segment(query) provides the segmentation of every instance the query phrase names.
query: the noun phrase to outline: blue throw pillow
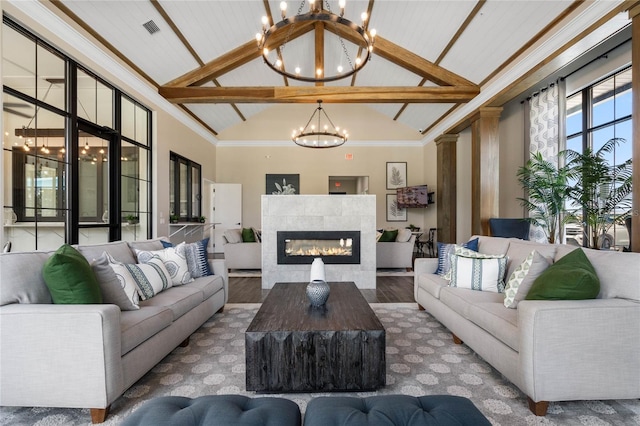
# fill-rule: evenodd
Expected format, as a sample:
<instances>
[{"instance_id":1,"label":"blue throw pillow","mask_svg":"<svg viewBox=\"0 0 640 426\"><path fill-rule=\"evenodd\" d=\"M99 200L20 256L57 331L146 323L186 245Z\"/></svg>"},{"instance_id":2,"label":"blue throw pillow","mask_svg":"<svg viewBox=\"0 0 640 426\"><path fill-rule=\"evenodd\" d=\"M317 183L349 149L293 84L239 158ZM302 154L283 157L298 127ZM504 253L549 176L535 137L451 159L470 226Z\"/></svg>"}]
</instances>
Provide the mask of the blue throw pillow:
<instances>
[{"instance_id":1,"label":"blue throw pillow","mask_svg":"<svg viewBox=\"0 0 640 426\"><path fill-rule=\"evenodd\" d=\"M437 242L438 252L438 266L435 274L443 276L448 272L451 267L450 254L454 253L456 244L449 244ZM477 252L478 249L478 243L479 239L476 238L461 245L461 246Z\"/></svg>"},{"instance_id":2,"label":"blue throw pillow","mask_svg":"<svg viewBox=\"0 0 640 426\"><path fill-rule=\"evenodd\" d=\"M208 254L207 250L209 238L204 239L193 243L185 243L185 252L188 268L190 273L193 278L198 278L204 276L214 275L210 268L208 260ZM160 240L164 248L173 247L172 243Z\"/></svg>"}]
</instances>

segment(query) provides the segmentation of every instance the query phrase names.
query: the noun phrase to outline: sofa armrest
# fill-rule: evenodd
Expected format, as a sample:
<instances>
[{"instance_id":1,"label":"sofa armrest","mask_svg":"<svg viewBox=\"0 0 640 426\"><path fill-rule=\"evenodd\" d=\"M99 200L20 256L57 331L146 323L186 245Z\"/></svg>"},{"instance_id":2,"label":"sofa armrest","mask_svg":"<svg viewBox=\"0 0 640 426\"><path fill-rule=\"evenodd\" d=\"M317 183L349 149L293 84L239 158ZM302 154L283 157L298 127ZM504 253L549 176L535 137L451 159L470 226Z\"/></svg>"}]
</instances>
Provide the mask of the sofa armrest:
<instances>
[{"instance_id":1,"label":"sofa armrest","mask_svg":"<svg viewBox=\"0 0 640 426\"><path fill-rule=\"evenodd\" d=\"M227 303L229 295L229 282L228 269L226 263L224 259L209 259L210 266L213 273L222 277L224 284L225 300L225 304Z\"/></svg>"},{"instance_id":2,"label":"sofa armrest","mask_svg":"<svg viewBox=\"0 0 640 426\"><path fill-rule=\"evenodd\" d=\"M416 258L414 264L414 277L424 273L432 274L436 272L438 264L438 258Z\"/></svg>"},{"instance_id":3,"label":"sofa armrest","mask_svg":"<svg viewBox=\"0 0 640 426\"><path fill-rule=\"evenodd\" d=\"M105 408L124 391L123 372L121 362L121 342L120 309L115 305L102 304L97 305L13 304L0 306L0 381L2 388L0 395L0 405L15 406L40 406L94 408Z\"/></svg>"},{"instance_id":4,"label":"sofa armrest","mask_svg":"<svg viewBox=\"0 0 640 426\"><path fill-rule=\"evenodd\" d=\"M622 299L593 299L570 301L521 301L518 305L518 316L520 368L522 376L522 390L535 401L545 401L640 398L640 370L638 366L638 355L640 351L640 303Z\"/></svg>"}]
</instances>

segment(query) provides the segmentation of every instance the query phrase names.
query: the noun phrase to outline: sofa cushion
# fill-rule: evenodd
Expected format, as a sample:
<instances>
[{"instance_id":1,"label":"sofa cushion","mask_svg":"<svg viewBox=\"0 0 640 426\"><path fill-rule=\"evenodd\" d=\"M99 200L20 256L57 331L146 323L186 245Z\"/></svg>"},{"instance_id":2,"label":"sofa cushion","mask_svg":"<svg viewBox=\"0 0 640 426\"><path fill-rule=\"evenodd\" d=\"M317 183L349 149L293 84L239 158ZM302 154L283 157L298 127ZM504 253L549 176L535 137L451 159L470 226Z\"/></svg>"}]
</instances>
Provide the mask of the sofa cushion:
<instances>
[{"instance_id":1,"label":"sofa cushion","mask_svg":"<svg viewBox=\"0 0 640 426\"><path fill-rule=\"evenodd\" d=\"M381 236L378 240L378 242L395 242L398 234L398 230L396 229L394 230L384 230Z\"/></svg>"},{"instance_id":2,"label":"sofa cushion","mask_svg":"<svg viewBox=\"0 0 640 426\"><path fill-rule=\"evenodd\" d=\"M164 290L171 287L172 283L169 274L160 258L154 257L144 264L125 264L114 260L109 255L109 263L120 280L125 282L125 284L130 286L132 282L136 286L141 299L144 300L150 299Z\"/></svg>"},{"instance_id":3,"label":"sofa cushion","mask_svg":"<svg viewBox=\"0 0 640 426\"><path fill-rule=\"evenodd\" d=\"M204 299L203 292L198 288L187 285L185 286L173 287L149 299L140 302L140 307L155 306L160 307L164 306L170 309L173 315L172 319L174 321L200 304Z\"/></svg>"},{"instance_id":4,"label":"sofa cushion","mask_svg":"<svg viewBox=\"0 0 640 426\"><path fill-rule=\"evenodd\" d=\"M410 230L408 229L399 229L395 241L398 242L408 242L412 235Z\"/></svg>"},{"instance_id":5,"label":"sofa cushion","mask_svg":"<svg viewBox=\"0 0 640 426\"><path fill-rule=\"evenodd\" d=\"M232 244L239 243L243 243L242 232L240 229L225 229L223 235L227 242Z\"/></svg>"},{"instance_id":6,"label":"sofa cushion","mask_svg":"<svg viewBox=\"0 0 640 426\"><path fill-rule=\"evenodd\" d=\"M116 304L122 310L138 310L139 296L136 286L132 283L128 283L120 280L109 263L108 255L105 251L99 258L92 262L91 266L100 287L104 304Z\"/></svg>"},{"instance_id":7,"label":"sofa cushion","mask_svg":"<svg viewBox=\"0 0 640 426\"><path fill-rule=\"evenodd\" d=\"M64 244L50 256L44 265L42 272L45 282L51 294L52 299L55 304L97 304L102 303L102 296L99 285L88 261L80 252L68 244Z\"/></svg>"},{"instance_id":8,"label":"sofa cushion","mask_svg":"<svg viewBox=\"0 0 640 426\"><path fill-rule=\"evenodd\" d=\"M507 281L505 291L504 306L508 308L516 308L518 303L525 298L534 282L541 273L549 267L549 261L534 249L527 257L513 272Z\"/></svg>"},{"instance_id":9,"label":"sofa cushion","mask_svg":"<svg viewBox=\"0 0 640 426\"><path fill-rule=\"evenodd\" d=\"M469 318L469 310L472 305L479 303L503 303L503 295L499 293L489 292L482 292L468 289L453 287L447 287L440 290L440 301L468 320Z\"/></svg>"},{"instance_id":10,"label":"sofa cushion","mask_svg":"<svg viewBox=\"0 0 640 426\"><path fill-rule=\"evenodd\" d=\"M526 297L527 300L573 300L592 299L598 296L600 289L600 283L594 268L589 261L583 250L575 250L562 258L545 270L534 282Z\"/></svg>"},{"instance_id":11,"label":"sofa cushion","mask_svg":"<svg viewBox=\"0 0 640 426\"><path fill-rule=\"evenodd\" d=\"M439 275L435 274L428 274L424 273L419 275L417 279L418 279L419 286L436 298L439 298L441 289L448 286L449 282Z\"/></svg>"},{"instance_id":12,"label":"sofa cushion","mask_svg":"<svg viewBox=\"0 0 640 426\"><path fill-rule=\"evenodd\" d=\"M640 301L640 283L637 281L640 276L640 254L636 253L626 253L613 251L584 249L584 252L594 268L600 281L600 292L597 298L623 298L636 301Z\"/></svg>"},{"instance_id":13,"label":"sofa cushion","mask_svg":"<svg viewBox=\"0 0 640 426\"><path fill-rule=\"evenodd\" d=\"M0 306L15 303L52 304L51 295L42 275L42 268L49 257L51 253L42 251L43 252L34 251L36 252L22 252L0 253Z\"/></svg>"},{"instance_id":14,"label":"sofa cushion","mask_svg":"<svg viewBox=\"0 0 640 426\"><path fill-rule=\"evenodd\" d=\"M158 250L148 251L144 250L134 249L139 263L146 263L154 257L159 257L168 271L174 286L186 284L192 282L193 280L187 264L186 255L185 243L181 243L174 247L169 247Z\"/></svg>"},{"instance_id":15,"label":"sofa cushion","mask_svg":"<svg viewBox=\"0 0 640 426\"><path fill-rule=\"evenodd\" d=\"M125 311L121 312L120 322L121 332L121 355L124 355L171 324L173 320L173 314L171 310L166 307L160 306L147 306L142 309L130 311Z\"/></svg>"},{"instance_id":16,"label":"sofa cushion","mask_svg":"<svg viewBox=\"0 0 640 426\"><path fill-rule=\"evenodd\" d=\"M242 242L256 242L256 240L254 232L252 228L243 228L242 231Z\"/></svg>"},{"instance_id":17,"label":"sofa cushion","mask_svg":"<svg viewBox=\"0 0 640 426\"><path fill-rule=\"evenodd\" d=\"M485 302L470 305L468 309L468 319L516 351L519 351L519 337L517 317L517 310L505 308L502 302Z\"/></svg>"},{"instance_id":18,"label":"sofa cushion","mask_svg":"<svg viewBox=\"0 0 640 426\"><path fill-rule=\"evenodd\" d=\"M477 251L488 254L506 254L510 243L512 239L506 238L497 237L479 236L475 236L471 238L478 238L478 242Z\"/></svg>"},{"instance_id":19,"label":"sofa cushion","mask_svg":"<svg viewBox=\"0 0 640 426\"><path fill-rule=\"evenodd\" d=\"M92 245L81 245L76 248L85 256L89 262L91 262L99 258L105 250L115 261L126 263L136 263L135 257L127 242L123 241L118 241L109 243Z\"/></svg>"},{"instance_id":20,"label":"sofa cushion","mask_svg":"<svg viewBox=\"0 0 640 426\"><path fill-rule=\"evenodd\" d=\"M482 291L501 292L504 290L504 276L506 268L507 258L503 256L498 258L466 257L460 254L455 254L451 256L451 277L450 286Z\"/></svg>"},{"instance_id":21,"label":"sofa cushion","mask_svg":"<svg viewBox=\"0 0 640 426\"><path fill-rule=\"evenodd\" d=\"M128 242L129 247L134 254L136 250L152 251L164 249L164 244L169 241L164 237L156 238L156 239L136 241Z\"/></svg>"},{"instance_id":22,"label":"sofa cushion","mask_svg":"<svg viewBox=\"0 0 640 426\"><path fill-rule=\"evenodd\" d=\"M554 244L548 244L538 243L531 241L524 241L515 239L511 239L508 249L506 253L509 259L507 266L507 272L506 277L510 277L514 271L530 254L535 249L540 255L547 259L548 263L552 263L556 254L558 245Z\"/></svg>"},{"instance_id":23,"label":"sofa cushion","mask_svg":"<svg viewBox=\"0 0 640 426\"><path fill-rule=\"evenodd\" d=\"M211 276L202 277L195 279L194 282L190 283L188 287L196 288L203 292L204 301L205 300L224 288L224 281L222 277L218 275L209 275Z\"/></svg>"},{"instance_id":24,"label":"sofa cushion","mask_svg":"<svg viewBox=\"0 0 640 426\"><path fill-rule=\"evenodd\" d=\"M455 244L437 243L438 257L438 267L435 273L443 276L449 272L451 264L450 263L450 255L455 252L456 247L462 247L467 248L476 252L478 248L478 238L474 238L465 243L460 246Z\"/></svg>"}]
</instances>

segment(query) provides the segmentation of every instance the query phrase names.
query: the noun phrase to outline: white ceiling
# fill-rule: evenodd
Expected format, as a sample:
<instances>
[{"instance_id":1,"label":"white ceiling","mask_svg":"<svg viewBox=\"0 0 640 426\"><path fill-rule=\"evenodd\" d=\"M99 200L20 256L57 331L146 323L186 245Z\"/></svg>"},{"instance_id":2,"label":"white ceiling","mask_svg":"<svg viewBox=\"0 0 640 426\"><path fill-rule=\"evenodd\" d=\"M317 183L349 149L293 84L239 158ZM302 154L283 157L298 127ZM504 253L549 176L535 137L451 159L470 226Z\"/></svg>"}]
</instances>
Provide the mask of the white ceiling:
<instances>
[{"instance_id":1,"label":"white ceiling","mask_svg":"<svg viewBox=\"0 0 640 426\"><path fill-rule=\"evenodd\" d=\"M469 0L374 0L369 26L377 30L378 35L480 86L482 95L488 88L490 78L514 66L515 61L507 61L524 48L535 49L566 27L579 33L578 25L586 26L597 18L589 15L589 5L580 4L561 26L547 27L574 4L568 0L490 0L477 2ZM262 0L158 0L157 3L195 51L195 57L188 49L150 0L127 1L109 0L61 0L63 5L112 45L116 54L138 67L159 87L252 40L261 27L260 18L266 13ZM380 118L391 130L397 125L403 140L420 140L424 137L418 130L430 129L435 123L442 123L454 105L450 103L410 104L400 113L403 103L359 105L357 116L367 117L361 110L368 108L372 116ZM264 117L267 109L287 110L271 104L237 104L235 110L231 104L185 104L188 109L217 134L217 139L237 140L238 130L252 126L252 117ZM356 77L354 86L418 86L422 77L376 55L372 59ZM284 79L264 65L260 57L216 79L218 84L225 87L246 86L284 86ZM347 0L345 18L359 23L361 12L367 9L370 0ZM286 46L290 55L313 57L312 44L305 48L300 41L296 45ZM142 25L152 19L161 30L151 36ZM269 1L274 21L280 20L279 1ZM376 140L364 129L363 134L351 133L350 140ZM621 1L610 1L592 14L613 10ZM288 15L298 10L299 2L288 1ZM338 59L327 53L326 63L334 66ZM309 104L295 106L311 114L313 107ZM514 75L501 83L504 88L520 76ZM351 78L326 85L351 85ZM338 10L337 0L330 0L331 10ZM278 135L265 135L261 140L278 139ZM288 80L291 86L309 84ZM298 40L313 37L312 32ZM331 104L325 108L331 116ZM327 40L334 36L325 33ZM345 103L340 110L350 107ZM441 56L449 44L449 50Z\"/></svg>"}]
</instances>

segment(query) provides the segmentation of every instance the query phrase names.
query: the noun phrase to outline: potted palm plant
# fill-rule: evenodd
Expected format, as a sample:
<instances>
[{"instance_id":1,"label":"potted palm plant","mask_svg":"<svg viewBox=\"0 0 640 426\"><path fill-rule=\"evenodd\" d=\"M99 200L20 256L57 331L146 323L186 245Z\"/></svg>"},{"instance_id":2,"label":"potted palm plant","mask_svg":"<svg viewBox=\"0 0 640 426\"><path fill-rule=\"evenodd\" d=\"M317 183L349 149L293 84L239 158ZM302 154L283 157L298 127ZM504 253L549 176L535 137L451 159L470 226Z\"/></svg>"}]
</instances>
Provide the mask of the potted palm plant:
<instances>
[{"instance_id":1,"label":"potted palm plant","mask_svg":"<svg viewBox=\"0 0 640 426\"><path fill-rule=\"evenodd\" d=\"M549 243L556 243L556 237L563 235L565 224L572 218L565 214L565 203L568 198L568 176L566 167L559 167L552 162L544 159L539 151L531 157L524 166L520 167L517 172L517 179L528 197L519 199L522 206L526 208L529 213L528 219L531 223L540 227L545 234Z\"/></svg>"},{"instance_id":2,"label":"potted palm plant","mask_svg":"<svg viewBox=\"0 0 640 426\"><path fill-rule=\"evenodd\" d=\"M582 153L572 150L566 150L567 167L570 180L576 183L570 187L569 196L575 205L581 210L582 220L588 230L589 246L593 248L601 248L609 246L613 243L613 237L607 232L614 223L620 223L629 212L631 208L632 178L632 160L630 159L620 164L610 164L608 159L616 146L627 141L622 138L612 138L596 151L588 147Z\"/></svg>"}]
</instances>

